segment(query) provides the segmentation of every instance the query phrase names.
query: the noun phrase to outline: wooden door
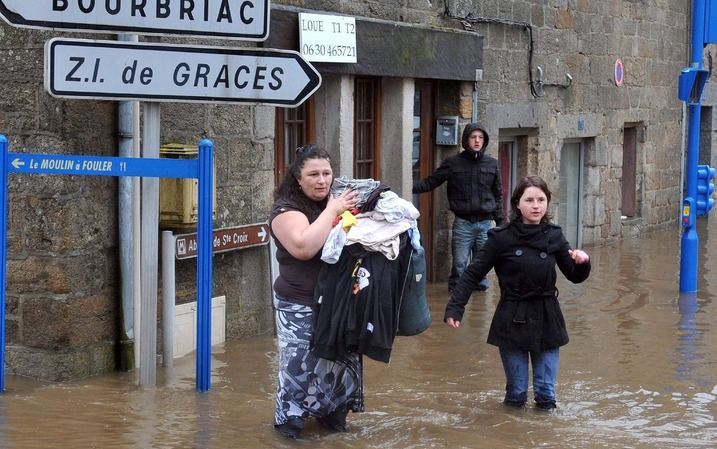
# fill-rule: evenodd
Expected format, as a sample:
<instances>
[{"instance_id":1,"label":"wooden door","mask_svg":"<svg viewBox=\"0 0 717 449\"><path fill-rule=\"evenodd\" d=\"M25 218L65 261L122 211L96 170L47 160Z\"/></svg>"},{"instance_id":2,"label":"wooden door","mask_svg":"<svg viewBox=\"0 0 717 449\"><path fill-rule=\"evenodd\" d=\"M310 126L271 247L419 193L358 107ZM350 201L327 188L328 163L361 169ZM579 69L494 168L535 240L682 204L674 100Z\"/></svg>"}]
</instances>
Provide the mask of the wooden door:
<instances>
[{"instance_id":1,"label":"wooden door","mask_svg":"<svg viewBox=\"0 0 717 449\"><path fill-rule=\"evenodd\" d=\"M413 133L412 164L412 175L414 183L430 174L434 168L433 160L435 148L434 142L435 138L435 117L433 111L433 85L431 81L416 80L415 85L413 115L414 124ZM427 276L430 281L435 280L436 266L436 257L433 257L434 252L433 224L434 220L432 194L423 194L421 195L413 195L413 202L421 214L418 224L427 258Z\"/></svg>"}]
</instances>

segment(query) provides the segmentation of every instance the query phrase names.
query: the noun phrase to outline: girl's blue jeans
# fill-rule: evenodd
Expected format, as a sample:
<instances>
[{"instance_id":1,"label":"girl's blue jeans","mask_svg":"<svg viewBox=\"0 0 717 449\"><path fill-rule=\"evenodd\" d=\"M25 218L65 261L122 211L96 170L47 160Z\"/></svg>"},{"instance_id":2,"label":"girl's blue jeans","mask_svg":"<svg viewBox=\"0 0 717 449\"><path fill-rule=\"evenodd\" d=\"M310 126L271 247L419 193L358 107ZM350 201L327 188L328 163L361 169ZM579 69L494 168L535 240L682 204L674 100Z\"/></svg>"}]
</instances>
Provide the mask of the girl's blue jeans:
<instances>
[{"instance_id":1,"label":"girl's blue jeans","mask_svg":"<svg viewBox=\"0 0 717 449\"><path fill-rule=\"evenodd\" d=\"M540 352L516 350L511 350L500 348L500 353L506 377L506 386L505 403L509 405L522 406L527 400L529 381L529 358L532 363L533 373L533 385L536 407L546 409L555 408L556 399L555 390L555 384L557 379L559 359L559 347Z\"/></svg>"}]
</instances>

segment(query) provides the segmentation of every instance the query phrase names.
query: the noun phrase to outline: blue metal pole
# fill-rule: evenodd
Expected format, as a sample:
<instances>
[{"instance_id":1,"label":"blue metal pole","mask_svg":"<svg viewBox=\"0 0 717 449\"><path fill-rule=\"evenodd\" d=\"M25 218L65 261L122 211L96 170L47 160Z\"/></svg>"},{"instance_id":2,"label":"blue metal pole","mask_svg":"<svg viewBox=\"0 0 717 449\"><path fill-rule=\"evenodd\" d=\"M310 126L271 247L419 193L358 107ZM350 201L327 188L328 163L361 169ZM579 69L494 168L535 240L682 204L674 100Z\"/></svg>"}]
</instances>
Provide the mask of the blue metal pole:
<instances>
[{"instance_id":1,"label":"blue metal pole","mask_svg":"<svg viewBox=\"0 0 717 449\"><path fill-rule=\"evenodd\" d=\"M8 192L8 141L5 135L0 134L0 181L2 185L0 189L0 273L0 393L5 391L5 356L6 336L5 321L6 299L6 287L7 281L6 277L7 257L7 214Z\"/></svg>"},{"instance_id":2,"label":"blue metal pole","mask_svg":"<svg viewBox=\"0 0 717 449\"><path fill-rule=\"evenodd\" d=\"M684 226L681 244L680 275L680 293L689 293L697 291L698 245L699 241L696 229L695 207L691 207L689 224ZM699 144L701 101L701 97L698 97L696 102L688 104L688 143L686 163L686 181L685 198L696 199L697 189L697 167L699 160ZM702 53L704 45L705 0L693 0L691 48L691 67L698 69L702 69Z\"/></svg>"},{"instance_id":3,"label":"blue metal pole","mask_svg":"<svg viewBox=\"0 0 717 449\"><path fill-rule=\"evenodd\" d=\"M212 194L213 174L213 144L211 140L204 139L199 142L198 185L198 207L199 211L198 222L197 243L198 247L197 262L198 283L197 288L197 349L196 354L197 376L197 383L196 387L199 392L207 392L210 388L211 364L211 316L212 276L213 200Z\"/></svg>"},{"instance_id":4,"label":"blue metal pole","mask_svg":"<svg viewBox=\"0 0 717 449\"><path fill-rule=\"evenodd\" d=\"M677 340L676 353L679 357L677 361L676 368L677 379L688 382L695 379L699 371L695 369L700 366L702 358L698 353L700 332L696 324L696 314L699 309L696 293L681 293L678 298L678 306L680 318L678 324L679 336Z\"/></svg>"}]
</instances>

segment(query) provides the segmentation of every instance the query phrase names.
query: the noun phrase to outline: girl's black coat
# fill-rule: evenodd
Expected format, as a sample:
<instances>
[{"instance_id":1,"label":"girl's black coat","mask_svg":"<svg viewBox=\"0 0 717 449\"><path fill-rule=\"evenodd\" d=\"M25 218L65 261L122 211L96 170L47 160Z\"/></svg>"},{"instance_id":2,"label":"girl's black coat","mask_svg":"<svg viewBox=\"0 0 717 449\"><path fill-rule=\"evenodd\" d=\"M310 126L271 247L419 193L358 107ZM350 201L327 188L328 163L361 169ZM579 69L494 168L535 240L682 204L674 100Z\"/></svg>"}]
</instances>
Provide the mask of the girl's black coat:
<instances>
[{"instance_id":1,"label":"girl's black coat","mask_svg":"<svg viewBox=\"0 0 717 449\"><path fill-rule=\"evenodd\" d=\"M576 264L568 253L570 247L559 226L551 224L526 224L516 221L512 221L507 225L490 230L485 245L463 274L455 288L446 309L444 321L448 317L461 321L467 301L485 275L494 267L499 281L501 297L493 318L488 338L488 343L502 348L518 350L542 351L564 345L569 341L565 322L559 305L556 284L556 264L567 279L574 283L585 281L590 272L590 263Z\"/></svg>"}]
</instances>

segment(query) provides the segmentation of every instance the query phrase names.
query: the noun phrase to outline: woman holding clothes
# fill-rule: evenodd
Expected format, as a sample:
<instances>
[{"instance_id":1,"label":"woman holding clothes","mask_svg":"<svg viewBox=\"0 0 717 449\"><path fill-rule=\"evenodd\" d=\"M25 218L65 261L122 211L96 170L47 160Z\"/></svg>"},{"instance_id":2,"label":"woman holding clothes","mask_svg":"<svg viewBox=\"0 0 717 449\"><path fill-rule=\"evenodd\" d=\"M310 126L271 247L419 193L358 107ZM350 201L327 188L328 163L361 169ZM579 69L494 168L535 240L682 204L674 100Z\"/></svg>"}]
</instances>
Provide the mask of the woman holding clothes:
<instances>
[{"instance_id":1,"label":"woman holding clothes","mask_svg":"<svg viewBox=\"0 0 717 449\"><path fill-rule=\"evenodd\" d=\"M587 279L591 268L588 254L578 249L571 249L559 226L550 223L547 212L552 194L544 180L536 176L527 176L520 180L511 197L510 223L489 231L487 240L479 255L462 275L447 304L444 320L449 327L458 328L471 293L491 268L495 268L500 287L501 296L493 317L487 343L498 346L506 378L505 404L520 407L527 401L529 377L529 359L533 369L533 385L536 408L551 409L556 407L555 383L558 371L559 347L568 343L568 336L563 316L559 305L555 265L572 283L579 283Z\"/></svg>"},{"instance_id":2,"label":"woman holding clothes","mask_svg":"<svg viewBox=\"0 0 717 449\"><path fill-rule=\"evenodd\" d=\"M321 250L331 230L334 218L355 206L359 198L356 192L347 190L335 198L330 195L333 175L328 152L314 145L306 145L297 149L296 159L291 165L284 179L274 193L275 200L269 220L271 232L277 247L276 255L279 266L279 274L274 284L274 303L279 355L278 376L275 416L275 429L285 437L298 438L307 419L316 418L324 426L337 431L346 431L346 416L349 411L363 411L362 369L359 357L354 353L333 361L317 358L309 348L312 329L312 306L314 302L314 290L321 264Z\"/></svg>"}]
</instances>

